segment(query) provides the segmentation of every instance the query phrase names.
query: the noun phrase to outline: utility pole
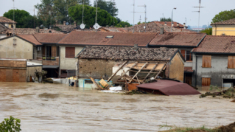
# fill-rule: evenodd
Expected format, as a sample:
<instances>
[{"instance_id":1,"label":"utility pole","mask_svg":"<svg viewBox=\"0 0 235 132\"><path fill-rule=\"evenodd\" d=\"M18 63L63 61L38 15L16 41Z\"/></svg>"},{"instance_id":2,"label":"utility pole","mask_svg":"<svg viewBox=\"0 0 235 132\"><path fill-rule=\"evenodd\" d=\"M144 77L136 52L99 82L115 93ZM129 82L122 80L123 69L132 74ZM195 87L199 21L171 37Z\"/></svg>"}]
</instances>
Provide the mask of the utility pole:
<instances>
[{"instance_id":1,"label":"utility pole","mask_svg":"<svg viewBox=\"0 0 235 132\"><path fill-rule=\"evenodd\" d=\"M201 8L205 8L201 6L201 0L199 0L199 6L195 6L194 8L199 8L199 11L194 11L199 13L198 20L198 32L199 34L200 21L200 16Z\"/></svg>"},{"instance_id":2,"label":"utility pole","mask_svg":"<svg viewBox=\"0 0 235 132\"><path fill-rule=\"evenodd\" d=\"M134 24L135 12L135 0L133 0L133 34L134 32Z\"/></svg>"},{"instance_id":3,"label":"utility pole","mask_svg":"<svg viewBox=\"0 0 235 132\"><path fill-rule=\"evenodd\" d=\"M146 5L142 5L138 7L144 7L145 9L145 13L144 11L145 15L145 33L146 31L147 25L146 20L147 22L147 16L146 18L147 9L146 11L147 6Z\"/></svg>"}]
</instances>

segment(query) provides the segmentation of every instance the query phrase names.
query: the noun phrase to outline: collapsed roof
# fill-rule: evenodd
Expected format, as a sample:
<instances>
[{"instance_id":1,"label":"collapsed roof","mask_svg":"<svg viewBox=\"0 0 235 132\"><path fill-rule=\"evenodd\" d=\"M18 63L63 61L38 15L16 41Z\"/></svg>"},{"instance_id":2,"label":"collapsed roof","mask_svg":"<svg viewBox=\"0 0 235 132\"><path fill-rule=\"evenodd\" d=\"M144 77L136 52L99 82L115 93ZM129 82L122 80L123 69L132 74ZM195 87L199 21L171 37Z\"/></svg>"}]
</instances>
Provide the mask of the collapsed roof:
<instances>
[{"instance_id":1,"label":"collapsed roof","mask_svg":"<svg viewBox=\"0 0 235 132\"><path fill-rule=\"evenodd\" d=\"M161 94L168 95L168 96L171 95L195 95L200 94L199 92L187 84L185 83L169 80L157 80L157 82L144 84L138 85L137 87L142 90L142 89L147 90L149 90L153 92L156 91Z\"/></svg>"},{"instance_id":2,"label":"collapsed roof","mask_svg":"<svg viewBox=\"0 0 235 132\"><path fill-rule=\"evenodd\" d=\"M170 61L178 51L178 49L174 48L146 48L134 47L130 47L106 46L88 46L82 50L77 56L78 58L83 59L102 59L121 60L134 60L155 61Z\"/></svg>"}]
</instances>

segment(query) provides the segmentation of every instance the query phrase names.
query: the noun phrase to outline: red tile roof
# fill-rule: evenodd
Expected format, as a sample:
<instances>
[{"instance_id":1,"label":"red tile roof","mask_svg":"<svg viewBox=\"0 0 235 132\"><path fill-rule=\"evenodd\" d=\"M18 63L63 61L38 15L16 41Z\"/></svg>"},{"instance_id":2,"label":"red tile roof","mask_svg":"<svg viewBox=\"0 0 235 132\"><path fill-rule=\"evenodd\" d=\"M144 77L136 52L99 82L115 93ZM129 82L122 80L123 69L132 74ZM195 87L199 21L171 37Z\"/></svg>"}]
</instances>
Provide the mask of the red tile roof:
<instances>
[{"instance_id":1,"label":"red tile roof","mask_svg":"<svg viewBox=\"0 0 235 132\"><path fill-rule=\"evenodd\" d=\"M18 23L14 21L5 17L0 16L0 23L15 23L13 24Z\"/></svg>"},{"instance_id":2,"label":"red tile roof","mask_svg":"<svg viewBox=\"0 0 235 132\"><path fill-rule=\"evenodd\" d=\"M207 34L190 33L165 33L161 35L160 34L155 37L150 43L149 45L152 46L192 46L194 47L198 45L206 35Z\"/></svg>"},{"instance_id":3,"label":"red tile roof","mask_svg":"<svg viewBox=\"0 0 235 132\"><path fill-rule=\"evenodd\" d=\"M55 44L65 37L67 34L63 34L49 33L37 33L39 34L34 34L34 37L41 43L48 43Z\"/></svg>"},{"instance_id":4,"label":"red tile roof","mask_svg":"<svg viewBox=\"0 0 235 132\"><path fill-rule=\"evenodd\" d=\"M235 36L206 36L204 40L202 42L198 47L193 49L192 52L201 53L199 52L204 53L235 53Z\"/></svg>"},{"instance_id":5,"label":"red tile roof","mask_svg":"<svg viewBox=\"0 0 235 132\"><path fill-rule=\"evenodd\" d=\"M32 35L16 35L19 37L34 44L37 45L43 45L41 43L37 41L35 37Z\"/></svg>"},{"instance_id":6,"label":"red tile roof","mask_svg":"<svg viewBox=\"0 0 235 132\"><path fill-rule=\"evenodd\" d=\"M235 18L233 19L227 20L219 22L213 23L210 25L235 25Z\"/></svg>"},{"instance_id":7,"label":"red tile roof","mask_svg":"<svg viewBox=\"0 0 235 132\"><path fill-rule=\"evenodd\" d=\"M64 38L57 44L66 44L85 45L105 45L124 46L134 46L134 44L138 44L138 46L147 46L147 45L156 35L156 33L148 33L144 34L138 33L126 33L108 32L88 32L82 31L84 32L78 31L73 31ZM113 38L105 38L108 36L113 36Z\"/></svg>"},{"instance_id":8,"label":"red tile roof","mask_svg":"<svg viewBox=\"0 0 235 132\"><path fill-rule=\"evenodd\" d=\"M171 22L158 21L153 21L154 23L164 25L166 24L167 26L171 27ZM177 22L172 22L173 23L173 27L176 28L184 28L184 25L181 24ZM177 24L178 24L178 25L177 26Z\"/></svg>"}]
</instances>

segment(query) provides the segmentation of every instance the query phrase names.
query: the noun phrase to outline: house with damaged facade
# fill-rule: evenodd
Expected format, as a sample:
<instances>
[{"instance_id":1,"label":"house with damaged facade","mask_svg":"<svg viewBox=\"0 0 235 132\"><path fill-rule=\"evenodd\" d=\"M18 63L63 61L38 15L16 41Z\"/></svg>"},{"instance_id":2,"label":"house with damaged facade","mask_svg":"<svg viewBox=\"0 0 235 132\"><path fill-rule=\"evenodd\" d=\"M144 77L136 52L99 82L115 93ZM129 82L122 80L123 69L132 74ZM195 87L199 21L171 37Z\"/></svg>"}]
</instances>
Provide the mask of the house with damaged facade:
<instances>
[{"instance_id":1,"label":"house with damaged facade","mask_svg":"<svg viewBox=\"0 0 235 132\"><path fill-rule=\"evenodd\" d=\"M206 87L212 85L220 87L226 86L224 87L231 87L235 86L235 36L206 36L205 38L200 45L192 50L192 53L196 55L193 56L193 69L195 72L195 79L193 83L195 85L198 87Z\"/></svg>"},{"instance_id":2,"label":"house with damaged facade","mask_svg":"<svg viewBox=\"0 0 235 132\"><path fill-rule=\"evenodd\" d=\"M117 78L125 74L132 78L128 81L132 82L134 79L136 82L143 83L147 79L152 77L156 79L160 77L163 78L169 78L178 80L183 81L184 75L184 59L181 54L179 50L175 48L146 48L134 46L130 47L108 46L87 46L77 55L78 61L78 65L77 72L79 78L87 78L91 77L95 79L103 79L101 78L107 79L112 76L117 71L113 71L113 66L118 66L121 73ZM118 80L113 78L113 83L118 83Z\"/></svg>"}]
</instances>

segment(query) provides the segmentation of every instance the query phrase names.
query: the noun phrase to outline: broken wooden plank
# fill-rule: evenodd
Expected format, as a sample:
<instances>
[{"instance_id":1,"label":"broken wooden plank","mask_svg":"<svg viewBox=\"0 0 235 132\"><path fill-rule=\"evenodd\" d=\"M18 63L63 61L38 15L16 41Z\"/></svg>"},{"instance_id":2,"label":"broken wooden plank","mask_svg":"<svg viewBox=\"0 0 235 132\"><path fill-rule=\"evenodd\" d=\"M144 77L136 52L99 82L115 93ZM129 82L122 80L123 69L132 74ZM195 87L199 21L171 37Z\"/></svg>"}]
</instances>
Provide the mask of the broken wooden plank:
<instances>
[{"instance_id":1,"label":"broken wooden plank","mask_svg":"<svg viewBox=\"0 0 235 132\"><path fill-rule=\"evenodd\" d=\"M129 68L131 69L129 69L122 75L121 76L119 79L121 79L124 75L128 74L126 73L128 72L139 63L137 62L136 62Z\"/></svg>"},{"instance_id":2,"label":"broken wooden plank","mask_svg":"<svg viewBox=\"0 0 235 132\"><path fill-rule=\"evenodd\" d=\"M104 87L103 89L99 84L98 85L92 77L90 77L91 81L95 84L98 89L102 89L103 91Z\"/></svg>"},{"instance_id":3,"label":"broken wooden plank","mask_svg":"<svg viewBox=\"0 0 235 132\"><path fill-rule=\"evenodd\" d=\"M147 64L148 66L148 62L146 62L141 68L132 78L129 83L131 83L133 79L137 76L144 67L146 67Z\"/></svg>"},{"instance_id":4,"label":"broken wooden plank","mask_svg":"<svg viewBox=\"0 0 235 132\"><path fill-rule=\"evenodd\" d=\"M144 82L151 73L155 70L158 65L158 63L156 63L154 67L152 69L146 76L143 81Z\"/></svg>"},{"instance_id":5,"label":"broken wooden plank","mask_svg":"<svg viewBox=\"0 0 235 132\"><path fill-rule=\"evenodd\" d=\"M118 67L120 68L107 80L109 82L118 72L119 71L124 67L124 65L128 63L128 61L126 61L120 66L122 67Z\"/></svg>"},{"instance_id":6,"label":"broken wooden plank","mask_svg":"<svg viewBox=\"0 0 235 132\"><path fill-rule=\"evenodd\" d=\"M156 79L165 67L166 66L166 62L164 65L155 77L155 79Z\"/></svg>"}]
</instances>

